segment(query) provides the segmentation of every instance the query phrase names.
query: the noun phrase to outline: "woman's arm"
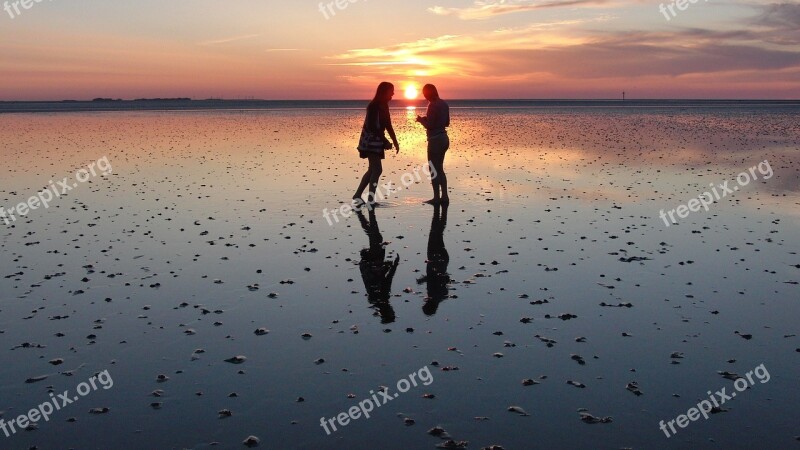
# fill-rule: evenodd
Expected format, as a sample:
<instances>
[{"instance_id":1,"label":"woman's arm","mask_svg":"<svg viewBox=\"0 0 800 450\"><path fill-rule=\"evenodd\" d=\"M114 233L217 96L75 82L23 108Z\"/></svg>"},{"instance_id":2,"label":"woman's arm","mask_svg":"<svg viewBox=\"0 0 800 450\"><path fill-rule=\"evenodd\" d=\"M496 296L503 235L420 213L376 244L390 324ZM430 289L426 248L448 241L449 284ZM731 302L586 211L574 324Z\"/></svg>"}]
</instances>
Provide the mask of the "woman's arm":
<instances>
[{"instance_id":1,"label":"woman's arm","mask_svg":"<svg viewBox=\"0 0 800 450\"><path fill-rule=\"evenodd\" d=\"M388 105L386 105L385 110L382 111L382 120L385 124L385 128L393 142L395 148L397 153L399 153L399 144L394 130L391 121L390 111L389 110Z\"/></svg>"},{"instance_id":2,"label":"woman's arm","mask_svg":"<svg viewBox=\"0 0 800 450\"><path fill-rule=\"evenodd\" d=\"M431 121L435 115L436 114L432 114L432 107L430 102L426 110L426 116L417 116L416 122L417 121L427 129L430 129L430 125Z\"/></svg>"},{"instance_id":3,"label":"woman's arm","mask_svg":"<svg viewBox=\"0 0 800 450\"><path fill-rule=\"evenodd\" d=\"M400 148L399 145L395 132L391 124L391 122L389 122L386 129L390 137L391 138L396 149L396 153L398 153Z\"/></svg>"},{"instance_id":4,"label":"woman's arm","mask_svg":"<svg viewBox=\"0 0 800 450\"><path fill-rule=\"evenodd\" d=\"M398 254L393 262L385 262L384 265L388 269L383 279L384 283L384 292L389 293L391 292L391 288L392 282L398 266L400 258Z\"/></svg>"},{"instance_id":5,"label":"woman's arm","mask_svg":"<svg viewBox=\"0 0 800 450\"><path fill-rule=\"evenodd\" d=\"M427 112L426 120L424 125L427 129L431 129L442 128L445 126L444 121L445 118L442 109L442 105L439 100L435 102L431 102L428 107Z\"/></svg>"}]
</instances>

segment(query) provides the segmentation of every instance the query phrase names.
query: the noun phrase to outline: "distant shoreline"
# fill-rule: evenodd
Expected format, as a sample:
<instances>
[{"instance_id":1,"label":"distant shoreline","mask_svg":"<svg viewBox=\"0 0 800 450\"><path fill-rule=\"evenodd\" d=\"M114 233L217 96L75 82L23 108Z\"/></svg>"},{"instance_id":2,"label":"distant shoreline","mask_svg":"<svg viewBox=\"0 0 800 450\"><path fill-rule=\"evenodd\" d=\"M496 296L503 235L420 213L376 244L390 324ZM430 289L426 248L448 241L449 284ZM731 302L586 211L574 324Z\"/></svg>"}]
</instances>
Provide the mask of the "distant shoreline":
<instances>
[{"instance_id":1,"label":"distant shoreline","mask_svg":"<svg viewBox=\"0 0 800 450\"><path fill-rule=\"evenodd\" d=\"M69 100L51 101L0 101L0 113L25 113L147 111L203 111L226 110L230 111L265 110L323 109L363 109L369 100L225 100L217 99L195 100L187 98L163 99L142 99L128 100L103 98L86 101ZM675 100L643 99L629 100L613 99L585 100L487 99L483 100L469 99L447 99L452 108L526 109L571 108L731 108L778 107L800 108L800 100ZM392 108L423 107L428 103L423 99L410 101L406 100L396 100L391 103Z\"/></svg>"}]
</instances>

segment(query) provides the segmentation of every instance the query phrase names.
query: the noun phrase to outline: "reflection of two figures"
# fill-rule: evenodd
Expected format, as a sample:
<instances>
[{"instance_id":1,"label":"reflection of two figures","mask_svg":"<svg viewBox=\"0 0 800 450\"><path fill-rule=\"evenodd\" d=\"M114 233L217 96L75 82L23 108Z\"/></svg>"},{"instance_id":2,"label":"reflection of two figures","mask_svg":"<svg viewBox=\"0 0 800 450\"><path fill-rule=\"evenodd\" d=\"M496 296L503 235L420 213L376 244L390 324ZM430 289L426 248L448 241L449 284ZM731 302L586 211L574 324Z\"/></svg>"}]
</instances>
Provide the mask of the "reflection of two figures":
<instances>
[{"instance_id":1,"label":"reflection of two figures","mask_svg":"<svg viewBox=\"0 0 800 450\"><path fill-rule=\"evenodd\" d=\"M380 316L382 323L392 323L395 319L395 313L390 303L392 282L399 263L399 254L393 259L386 260L386 250L374 211L370 208L368 221L361 210L356 210L362 227L369 237L369 248L361 249L359 266L369 302L376 311L375 315ZM426 275L416 280L418 284L426 284L428 290L422 310L428 316L435 314L440 303L449 297L449 284L452 282L448 273L449 255L445 247L443 236L447 219L447 206L435 205L427 247Z\"/></svg>"},{"instance_id":2,"label":"reflection of two figures","mask_svg":"<svg viewBox=\"0 0 800 450\"><path fill-rule=\"evenodd\" d=\"M449 286L451 279L447 271L449 262L449 255L445 247L443 234L446 226L447 216L447 204L441 206L435 205L428 242L426 268L426 275L416 280L418 284L426 283L427 291L425 302L422 308L424 313L429 316L436 313L439 305L442 301L449 297Z\"/></svg>"},{"instance_id":3,"label":"reflection of two figures","mask_svg":"<svg viewBox=\"0 0 800 450\"><path fill-rule=\"evenodd\" d=\"M356 210L360 222L362 227L369 237L369 248L362 249L360 253L361 257L359 265L369 302L376 311L375 315L381 317L381 323L392 323L395 319L395 313L389 301L391 294L391 285L399 263L400 258L397 254L394 260L386 260L386 251L375 214L374 209L369 209L369 222L364 216L362 211Z\"/></svg>"}]
</instances>

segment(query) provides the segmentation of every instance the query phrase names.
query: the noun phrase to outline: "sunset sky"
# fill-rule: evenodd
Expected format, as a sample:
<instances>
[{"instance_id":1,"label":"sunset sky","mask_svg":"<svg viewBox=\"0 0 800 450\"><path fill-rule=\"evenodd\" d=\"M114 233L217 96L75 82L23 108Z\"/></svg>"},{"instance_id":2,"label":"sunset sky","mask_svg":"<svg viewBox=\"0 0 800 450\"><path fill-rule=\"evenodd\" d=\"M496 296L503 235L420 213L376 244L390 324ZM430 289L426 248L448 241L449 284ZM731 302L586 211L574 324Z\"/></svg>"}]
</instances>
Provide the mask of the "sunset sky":
<instances>
[{"instance_id":1,"label":"sunset sky","mask_svg":"<svg viewBox=\"0 0 800 450\"><path fill-rule=\"evenodd\" d=\"M160 97L298 99L358 99L371 96L377 81L392 81L402 90L409 84L436 83L446 98L618 98L624 89L630 98L740 98L795 99L800 98L800 3L784 3L699 0L669 19L659 10L659 0L350 0L342 11L334 4L321 13L319 1L229 0L44 0L19 14L0 10L0 100L23 100Z\"/></svg>"}]
</instances>

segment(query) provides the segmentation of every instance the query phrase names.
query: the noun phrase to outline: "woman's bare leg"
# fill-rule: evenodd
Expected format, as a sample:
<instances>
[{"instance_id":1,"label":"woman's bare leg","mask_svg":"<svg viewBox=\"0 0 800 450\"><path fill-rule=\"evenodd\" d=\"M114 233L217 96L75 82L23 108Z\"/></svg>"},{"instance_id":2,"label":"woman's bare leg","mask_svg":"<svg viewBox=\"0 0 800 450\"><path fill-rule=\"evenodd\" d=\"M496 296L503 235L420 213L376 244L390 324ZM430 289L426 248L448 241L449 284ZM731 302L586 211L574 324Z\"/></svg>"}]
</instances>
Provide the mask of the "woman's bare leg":
<instances>
[{"instance_id":1,"label":"woman's bare leg","mask_svg":"<svg viewBox=\"0 0 800 450\"><path fill-rule=\"evenodd\" d=\"M433 166L437 172L437 178L441 192L441 203L445 204L449 204L449 198L447 184L447 178L444 169L444 160L446 153L446 151L441 154L441 157L438 161L438 166Z\"/></svg>"},{"instance_id":2,"label":"woman's bare leg","mask_svg":"<svg viewBox=\"0 0 800 450\"><path fill-rule=\"evenodd\" d=\"M361 199L363 193L369 183L371 176L371 168L363 175L355 194L353 196L353 200Z\"/></svg>"},{"instance_id":3,"label":"woman's bare leg","mask_svg":"<svg viewBox=\"0 0 800 450\"><path fill-rule=\"evenodd\" d=\"M367 203L373 203L377 201L375 195L381 173L382 173L382 165L380 155L371 155L368 157L369 161L369 179L368 196Z\"/></svg>"},{"instance_id":4,"label":"woman's bare leg","mask_svg":"<svg viewBox=\"0 0 800 450\"><path fill-rule=\"evenodd\" d=\"M437 177L441 192L441 203L445 205L449 203L449 197L448 192L447 179L444 168L444 161L446 153L450 146L450 141L448 136L444 136L445 140L437 161L438 165L434 166L437 173Z\"/></svg>"},{"instance_id":5,"label":"woman's bare leg","mask_svg":"<svg viewBox=\"0 0 800 450\"><path fill-rule=\"evenodd\" d=\"M435 159L437 159L433 152L429 150L427 155L428 157L428 162L433 170L432 174L433 172L437 175L431 178L431 183L433 191L433 198L424 202L430 204L438 204L440 201L439 187L438 174L438 169L436 168L436 164Z\"/></svg>"},{"instance_id":6,"label":"woman's bare leg","mask_svg":"<svg viewBox=\"0 0 800 450\"><path fill-rule=\"evenodd\" d=\"M429 165L430 163L436 176L431 179L431 183L433 190L433 198L424 203L435 204L449 201L449 198L447 194L447 182L443 167L443 163L445 152L433 151L429 151L428 154Z\"/></svg>"}]
</instances>

